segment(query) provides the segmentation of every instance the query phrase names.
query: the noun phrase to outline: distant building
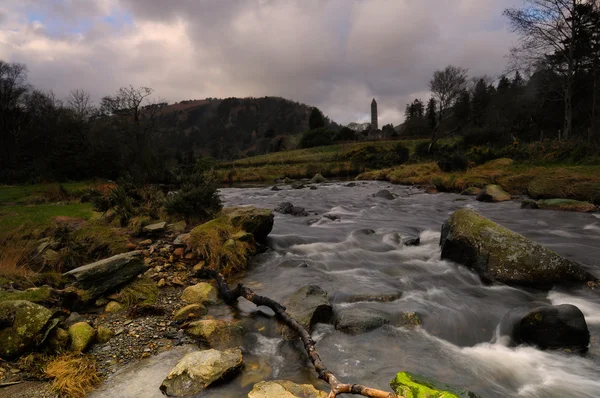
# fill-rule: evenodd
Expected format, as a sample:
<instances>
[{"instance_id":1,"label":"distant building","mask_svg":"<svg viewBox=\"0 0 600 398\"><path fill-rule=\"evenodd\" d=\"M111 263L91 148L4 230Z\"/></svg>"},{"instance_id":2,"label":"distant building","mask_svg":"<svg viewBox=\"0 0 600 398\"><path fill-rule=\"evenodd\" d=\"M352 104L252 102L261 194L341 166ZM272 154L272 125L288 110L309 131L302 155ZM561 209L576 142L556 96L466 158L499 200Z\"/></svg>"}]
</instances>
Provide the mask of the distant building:
<instances>
[{"instance_id":1,"label":"distant building","mask_svg":"<svg viewBox=\"0 0 600 398\"><path fill-rule=\"evenodd\" d=\"M378 130L378 121L377 104L376 100L373 98L371 105L371 126L373 130Z\"/></svg>"}]
</instances>

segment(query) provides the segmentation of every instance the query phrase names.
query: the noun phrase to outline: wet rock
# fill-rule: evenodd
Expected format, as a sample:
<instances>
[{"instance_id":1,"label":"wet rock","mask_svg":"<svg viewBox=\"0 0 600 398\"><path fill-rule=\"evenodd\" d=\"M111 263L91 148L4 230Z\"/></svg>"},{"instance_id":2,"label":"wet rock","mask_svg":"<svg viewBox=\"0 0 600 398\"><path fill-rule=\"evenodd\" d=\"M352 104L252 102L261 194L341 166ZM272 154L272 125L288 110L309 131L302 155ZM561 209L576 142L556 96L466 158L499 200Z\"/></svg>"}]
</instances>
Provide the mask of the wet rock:
<instances>
[{"instance_id":1,"label":"wet rock","mask_svg":"<svg viewBox=\"0 0 600 398\"><path fill-rule=\"evenodd\" d=\"M326 392L317 390L314 386L307 384L297 384L289 381L281 380L274 380L272 381L262 381L254 385L252 391L248 394L248 398L327 398L328 394Z\"/></svg>"},{"instance_id":2,"label":"wet rock","mask_svg":"<svg viewBox=\"0 0 600 398\"><path fill-rule=\"evenodd\" d=\"M83 321L85 318L83 316L76 312L71 312L68 317L67 317L63 323L66 327L69 327L74 324Z\"/></svg>"},{"instance_id":3,"label":"wet rock","mask_svg":"<svg viewBox=\"0 0 600 398\"><path fill-rule=\"evenodd\" d=\"M304 208L295 206L292 203L288 202L283 202L278 205L274 210L276 212L283 214L292 215L298 217L304 217L309 215L307 211Z\"/></svg>"},{"instance_id":4,"label":"wet rock","mask_svg":"<svg viewBox=\"0 0 600 398\"><path fill-rule=\"evenodd\" d=\"M556 283L585 282L599 279L583 269L577 264L568 260L519 234L497 224L472 210L465 208L455 212L443 225L441 237L441 257L464 265L472 269L480 275L483 280L489 282L496 281L511 284L542 286L551 285Z\"/></svg>"},{"instance_id":5,"label":"wet rock","mask_svg":"<svg viewBox=\"0 0 600 398\"><path fill-rule=\"evenodd\" d=\"M316 186L312 185L311 187L310 185L310 190L316 190L319 188Z\"/></svg>"},{"instance_id":6,"label":"wet rock","mask_svg":"<svg viewBox=\"0 0 600 398\"><path fill-rule=\"evenodd\" d=\"M242 367L243 359L241 351L237 348L224 351L219 351L214 349L195 352L185 355L170 372L163 382L160 388L167 396L188 396L197 394L213 383L219 380L223 380L235 374Z\"/></svg>"},{"instance_id":7,"label":"wet rock","mask_svg":"<svg viewBox=\"0 0 600 398\"><path fill-rule=\"evenodd\" d=\"M310 331L312 326L319 322L326 322L331 318L332 312L332 307L327 292L315 285L310 285L300 288L295 292L282 303L287 308L287 313L299 322L299 323ZM290 329L283 326L283 333L286 338L295 338L295 333Z\"/></svg>"},{"instance_id":8,"label":"wet rock","mask_svg":"<svg viewBox=\"0 0 600 398\"><path fill-rule=\"evenodd\" d=\"M56 327L58 322L52 322L53 318L53 312L43 306L24 300L12 300L0 302L0 357L8 359L12 359L41 344L52 330Z\"/></svg>"},{"instance_id":9,"label":"wet rock","mask_svg":"<svg viewBox=\"0 0 600 398\"><path fill-rule=\"evenodd\" d=\"M411 398L481 398L472 392L464 390L458 390L448 385L407 372L402 372L397 374L395 378L391 380L390 385L394 392L400 396Z\"/></svg>"},{"instance_id":10,"label":"wet rock","mask_svg":"<svg viewBox=\"0 0 600 398\"><path fill-rule=\"evenodd\" d=\"M212 347L220 348L240 345L243 333L243 329L238 322L210 319L206 319L192 322L185 327L185 333L190 336L198 339Z\"/></svg>"},{"instance_id":11,"label":"wet rock","mask_svg":"<svg viewBox=\"0 0 600 398\"><path fill-rule=\"evenodd\" d=\"M185 249L182 247L178 247L173 251L173 255L176 257L181 258L185 253Z\"/></svg>"},{"instance_id":12,"label":"wet rock","mask_svg":"<svg viewBox=\"0 0 600 398\"><path fill-rule=\"evenodd\" d=\"M160 223L156 223L144 226L143 229L142 229L144 233L151 234L156 234L164 232L166 228L167 224L166 222L158 222Z\"/></svg>"},{"instance_id":13,"label":"wet rock","mask_svg":"<svg viewBox=\"0 0 600 398\"><path fill-rule=\"evenodd\" d=\"M340 220L341 218L340 216L329 214L325 214L322 216L332 221Z\"/></svg>"},{"instance_id":14,"label":"wet rock","mask_svg":"<svg viewBox=\"0 0 600 398\"><path fill-rule=\"evenodd\" d=\"M396 292L398 293L386 294L382 294L372 295L368 294L362 295L351 295L347 298L346 302L354 303L359 302L389 302L397 300L402 297L403 292Z\"/></svg>"},{"instance_id":15,"label":"wet rock","mask_svg":"<svg viewBox=\"0 0 600 398\"><path fill-rule=\"evenodd\" d=\"M154 242L150 239L146 239L139 242L138 245L143 247L145 246L149 246Z\"/></svg>"},{"instance_id":16,"label":"wet rock","mask_svg":"<svg viewBox=\"0 0 600 398\"><path fill-rule=\"evenodd\" d=\"M498 185L492 185L487 185L477 196L476 200L484 202L500 202L507 201L511 200L511 195L506 192Z\"/></svg>"},{"instance_id":17,"label":"wet rock","mask_svg":"<svg viewBox=\"0 0 600 398\"><path fill-rule=\"evenodd\" d=\"M389 323L389 319L385 313L377 310L364 308L347 308L339 312L335 324L335 329L345 333L352 334L361 334L378 328Z\"/></svg>"},{"instance_id":18,"label":"wet rock","mask_svg":"<svg viewBox=\"0 0 600 398\"><path fill-rule=\"evenodd\" d=\"M279 267L284 268L306 268L309 266L308 265L305 261L301 260L297 260L287 259L278 264Z\"/></svg>"},{"instance_id":19,"label":"wet rock","mask_svg":"<svg viewBox=\"0 0 600 398\"><path fill-rule=\"evenodd\" d=\"M86 322L79 322L69 327L68 331L71 341L70 350L74 352L83 352L87 350L93 342L96 334L94 329Z\"/></svg>"},{"instance_id":20,"label":"wet rock","mask_svg":"<svg viewBox=\"0 0 600 398\"><path fill-rule=\"evenodd\" d=\"M119 312L125 309L123 305L116 301L110 301L106 306L104 311L107 313L114 313Z\"/></svg>"},{"instance_id":21,"label":"wet rock","mask_svg":"<svg viewBox=\"0 0 600 398\"><path fill-rule=\"evenodd\" d=\"M395 198L393 194L388 190L381 190L373 195L373 197L386 199L388 200L392 200Z\"/></svg>"},{"instance_id":22,"label":"wet rock","mask_svg":"<svg viewBox=\"0 0 600 398\"><path fill-rule=\"evenodd\" d=\"M469 187L461 192L461 195L470 196L476 196L480 194L481 192L481 188L475 187Z\"/></svg>"},{"instance_id":23,"label":"wet rock","mask_svg":"<svg viewBox=\"0 0 600 398\"><path fill-rule=\"evenodd\" d=\"M539 207L536 201L534 200L526 199L528 200L523 200L521 203L521 209L539 209Z\"/></svg>"},{"instance_id":24,"label":"wet rock","mask_svg":"<svg viewBox=\"0 0 600 398\"><path fill-rule=\"evenodd\" d=\"M114 335L114 332L110 329L106 327L100 325L97 329L96 336L96 340L98 344L104 344L111 340L111 339Z\"/></svg>"},{"instance_id":25,"label":"wet rock","mask_svg":"<svg viewBox=\"0 0 600 398\"><path fill-rule=\"evenodd\" d=\"M115 256L76 268L64 274L74 281L73 287L84 291L83 299L94 300L109 291L132 280L138 275L149 269L143 260L141 251L134 251Z\"/></svg>"},{"instance_id":26,"label":"wet rock","mask_svg":"<svg viewBox=\"0 0 600 398\"><path fill-rule=\"evenodd\" d=\"M201 304L190 304L176 311L173 317L173 321L183 321L197 319L204 315L208 312L206 308Z\"/></svg>"},{"instance_id":27,"label":"wet rock","mask_svg":"<svg viewBox=\"0 0 600 398\"><path fill-rule=\"evenodd\" d=\"M569 199L543 199L536 202L539 209L549 210L564 211L570 211L586 213L593 212L597 211L599 209L591 203L587 202Z\"/></svg>"},{"instance_id":28,"label":"wet rock","mask_svg":"<svg viewBox=\"0 0 600 398\"><path fill-rule=\"evenodd\" d=\"M288 178L290 177L286 177L283 179L283 183L288 184L295 182L293 181L295 180Z\"/></svg>"},{"instance_id":29,"label":"wet rock","mask_svg":"<svg viewBox=\"0 0 600 398\"><path fill-rule=\"evenodd\" d=\"M176 246L185 246L187 243L187 239L189 238L189 234L185 233L187 234L181 234L176 237L173 242L173 245Z\"/></svg>"},{"instance_id":30,"label":"wet rock","mask_svg":"<svg viewBox=\"0 0 600 398\"><path fill-rule=\"evenodd\" d=\"M212 285L204 282L200 282L200 283L186 288L183 292L181 298L185 302L191 304L214 304L218 302L218 292L216 288Z\"/></svg>"},{"instance_id":31,"label":"wet rock","mask_svg":"<svg viewBox=\"0 0 600 398\"><path fill-rule=\"evenodd\" d=\"M420 244L420 237L415 237L417 238L410 238L403 242L404 246L419 246Z\"/></svg>"},{"instance_id":32,"label":"wet rock","mask_svg":"<svg viewBox=\"0 0 600 398\"><path fill-rule=\"evenodd\" d=\"M355 187L358 185L354 182L349 182L351 183L348 183L344 186L349 187Z\"/></svg>"},{"instance_id":33,"label":"wet rock","mask_svg":"<svg viewBox=\"0 0 600 398\"><path fill-rule=\"evenodd\" d=\"M402 312L400 315L399 322L398 326L403 327L410 329L420 326L421 326L422 322L422 321L419 314L415 312Z\"/></svg>"},{"instance_id":34,"label":"wet rock","mask_svg":"<svg viewBox=\"0 0 600 398\"><path fill-rule=\"evenodd\" d=\"M65 350L69 347L70 341L70 337L67 331L61 328L57 328L52 331L47 340L46 345L47 348L54 352L60 352Z\"/></svg>"},{"instance_id":35,"label":"wet rock","mask_svg":"<svg viewBox=\"0 0 600 398\"><path fill-rule=\"evenodd\" d=\"M512 331L512 340L519 344L529 344L534 345L542 349L564 349L578 351L582 351L586 350L590 342L590 335L584 315L576 306L567 304L555 306L542 306L531 310L523 316L521 320L516 323Z\"/></svg>"},{"instance_id":36,"label":"wet rock","mask_svg":"<svg viewBox=\"0 0 600 398\"><path fill-rule=\"evenodd\" d=\"M280 190L282 189L277 186L273 186L271 189L271 191L282 191Z\"/></svg>"},{"instance_id":37,"label":"wet rock","mask_svg":"<svg viewBox=\"0 0 600 398\"><path fill-rule=\"evenodd\" d=\"M316 173L310 181L312 184L323 183L327 181L320 173Z\"/></svg>"},{"instance_id":38,"label":"wet rock","mask_svg":"<svg viewBox=\"0 0 600 398\"><path fill-rule=\"evenodd\" d=\"M268 235L272 230L274 222L274 214L268 209L264 209L253 207L235 207L233 208L227 208L223 209L223 214L228 217L232 225L241 228L246 231L252 233L256 241L260 243L265 243Z\"/></svg>"}]
</instances>

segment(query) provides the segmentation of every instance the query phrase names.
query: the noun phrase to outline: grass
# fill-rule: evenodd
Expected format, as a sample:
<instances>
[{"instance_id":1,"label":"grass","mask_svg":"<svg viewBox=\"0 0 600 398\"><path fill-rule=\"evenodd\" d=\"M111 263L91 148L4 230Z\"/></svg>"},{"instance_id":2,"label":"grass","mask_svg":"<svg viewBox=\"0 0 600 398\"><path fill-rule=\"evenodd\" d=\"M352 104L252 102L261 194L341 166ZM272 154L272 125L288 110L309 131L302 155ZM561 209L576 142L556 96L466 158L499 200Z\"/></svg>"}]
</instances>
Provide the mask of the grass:
<instances>
[{"instance_id":1,"label":"grass","mask_svg":"<svg viewBox=\"0 0 600 398\"><path fill-rule=\"evenodd\" d=\"M128 307L131 307L135 305L150 306L155 305L158 295L158 288L155 282L147 278L141 278L123 288L115 295L114 300Z\"/></svg>"},{"instance_id":2,"label":"grass","mask_svg":"<svg viewBox=\"0 0 600 398\"><path fill-rule=\"evenodd\" d=\"M61 186L69 192L82 190L90 186L90 182L70 182L72 183L54 184L41 184L29 185L7 186L0 186L0 204L13 203L23 203L28 198L37 197L41 198L48 194L54 193Z\"/></svg>"},{"instance_id":3,"label":"grass","mask_svg":"<svg viewBox=\"0 0 600 398\"><path fill-rule=\"evenodd\" d=\"M66 204L48 204L0 206L0 234L9 232L19 227L24 226L32 230L42 230L51 226L53 218L58 217L66 217L79 218L85 220L89 220L95 215L90 203L68 203Z\"/></svg>"},{"instance_id":4,"label":"grass","mask_svg":"<svg viewBox=\"0 0 600 398\"><path fill-rule=\"evenodd\" d=\"M94 360L89 355L71 354L62 354L57 357L46 365L45 372L46 376L52 379L52 389L59 394L60 397L71 398L81 398L88 394L101 380Z\"/></svg>"}]
</instances>

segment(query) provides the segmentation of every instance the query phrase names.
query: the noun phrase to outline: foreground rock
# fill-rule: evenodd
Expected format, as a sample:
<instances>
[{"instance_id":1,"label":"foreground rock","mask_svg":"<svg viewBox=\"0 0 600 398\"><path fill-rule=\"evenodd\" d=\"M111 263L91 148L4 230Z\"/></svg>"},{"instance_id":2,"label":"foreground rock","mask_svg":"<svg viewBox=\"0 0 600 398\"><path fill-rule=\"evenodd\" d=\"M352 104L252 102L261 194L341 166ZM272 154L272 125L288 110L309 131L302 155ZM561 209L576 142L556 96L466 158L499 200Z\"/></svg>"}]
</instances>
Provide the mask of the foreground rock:
<instances>
[{"instance_id":1,"label":"foreground rock","mask_svg":"<svg viewBox=\"0 0 600 398\"><path fill-rule=\"evenodd\" d=\"M390 322L387 316L384 312L376 310L364 308L348 308L341 311L338 315L335 324L336 329L345 333L352 334L359 334L374 330Z\"/></svg>"},{"instance_id":2,"label":"foreground rock","mask_svg":"<svg viewBox=\"0 0 600 398\"><path fill-rule=\"evenodd\" d=\"M201 340L204 343L214 348L223 348L240 345L243 334L243 329L238 322L212 319L205 319L189 323L185 329L186 334Z\"/></svg>"},{"instance_id":3,"label":"foreground rock","mask_svg":"<svg viewBox=\"0 0 600 398\"><path fill-rule=\"evenodd\" d=\"M96 333L92 326L91 326L86 322L78 322L69 327L68 332L71 339L71 351L76 352L83 352L87 350L91 345L95 339Z\"/></svg>"},{"instance_id":4,"label":"foreground rock","mask_svg":"<svg viewBox=\"0 0 600 398\"><path fill-rule=\"evenodd\" d=\"M318 390L313 386L308 384L297 384L289 381L281 380L275 380L273 381L263 381L255 384L252 390L248 395L248 398L326 398L329 396L326 392Z\"/></svg>"},{"instance_id":5,"label":"foreground rock","mask_svg":"<svg viewBox=\"0 0 600 398\"><path fill-rule=\"evenodd\" d=\"M146 271L147 267L143 260L141 251L135 251L127 253L121 254L74 269L64 274L68 277L74 280L74 287L85 291L84 300L89 301L95 299L108 292L132 280L138 275Z\"/></svg>"},{"instance_id":6,"label":"foreground rock","mask_svg":"<svg viewBox=\"0 0 600 398\"><path fill-rule=\"evenodd\" d=\"M208 313L207 308L200 304L190 304L176 311L173 316L173 320L179 322L197 319Z\"/></svg>"},{"instance_id":7,"label":"foreground rock","mask_svg":"<svg viewBox=\"0 0 600 398\"><path fill-rule=\"evenodd\" d=\"M511 200L511 195L503 190L500 186L496 185L487 185L477 196L476 200L484 202L500 202L507 201Z\"/></svg>"},{"instance_id":8,"label":"foreground rock","mask_svg":"<svg viewBox=\"0 0 600 398\"><path fill-rule=\"evenodd\" d=\"M310 331L313 325L320 322L327 322L330 318L332 314L332 309L327 292L322 289L318 286L312 285L301 287L282 303L286 308L286 312L303 326ZM284 326L283 333L286 338L293 338L297 335L290 329Z\"/></svg>"},{"instance_id":9,"label":"foreground rock","mask_svg":"<svg viewBox=\"0 0 600 398\"><path fill-rule=\"evenodd\" d=\"M195 285L187 287L183 292L181 298L183 301L189 304L214 304L218 302L218 292L216 288L212 285L205 282L201 282Z\"/></svg>"},{"instance_id":10,"label":"foreground rock","mask_svg":"<svg viewBox=\"0 0 600 398\"><path fill-rule=\"evenodd\" d=\"M542 306L529 311L514 325L511 336L514 342L518 344L529 344L537 346L542 349L564 349L576 351L582 351L586 350L590 342L590 334L583 313L575 306L567 304L555 306Z\"/></svg>"},{"instance_id":11,"label":"foreground rock","mask_svg":"<svg viewBox=\"0 0 600 398\"><path fill-rule=\"evenodd\" d=\"M443 259L448 259L464 265L472 269L479 274L484 281L490 282L495 281L511 284L534 285L549 285L557 283L582 282L597 280L594 276L583 269L577 264L566 259L554 252L482 216L470 209L465 208L455 212L443 225L441 239L441 255Z\"/></svg>"},{"instance_id":12,"label":"foreground rock","mask_svg":"<svg viewBox=\"0 0 600 398\"><path fill-rule=\"evenodd\" d=\"M28 351L42 344L50 333L58 325L58 320L53 318L53 312L42 306L25 300L8 301L0 302L0 357L4 359L10 359L15 358Z\"/></svg>"},{"instance_id":13,"label":"foreground rock","mask_svg":"<svg viewBox=\"0 0 600 398\"><path fill-rule=\"evenodd\" d=\"M291 215L298 217L303 217L308 216L308 213L304 208L295 206L292 203L288 202L284 202L280 204L274 209L274 211L282 214Z\"/></svg>"},{"instance_id":14,"label":"foreground rock","mask_svg":"<svg viewBox=\"0 0 600 398\"><path fill-rule=\"evenodd\" d=\"M238 227L250 233L252 233L256 241L260 243L265 243L267 237L273 228L274 220L274 216L270 210L253 207L235 207L223 209L223 213L229 220L233 226Z\"/></svg>"},{"instance_id":15,"label":"foreground rock","mask_svg":"<svg viewBox=\"0 0 600 398\"><path fill-rule=\"evenodd\" d=\"M319 183L323 183L327 181L320 173L318 173L309 181L313 184Z\"/></svg>"},{"instance_id":16,"label":"foreground rock","mask_svg":"<svg viewBox=\"0 0 600 398\"><path fill-rule=\"evenodd\" d=\"M389 384L397 395L407 398L481 398L472 392L463 390L457 390L445 384L428 379L421 376L406 372L402 372L397 374L395 378Z\"/></svg>"},{"instance_id":17,"label":"foreground rock","mask_svg":"<svg viewBox=\"0 0 600 398\"><path fill-rule=\"evenodd\" d=\"M171 371L159 388L168 396L188 396L197 394L218 380L223 380L235 374L242 366L243 360L241 351L237 348L224 351L220 351L212 349L190 353L184 356Z\"/></svg>"},{"instance_id":18,"label":"foreground rock","mask_svg":"<svg viewBox=\"0 0 600 398\"><path fill-rule=\"evenodd\" d=\"M393 200L395 198L393 194L390 191L386 190L381 190L373 195L373 197L377 198L381 198L389 200Z\"/></svg>"}]
</instances>

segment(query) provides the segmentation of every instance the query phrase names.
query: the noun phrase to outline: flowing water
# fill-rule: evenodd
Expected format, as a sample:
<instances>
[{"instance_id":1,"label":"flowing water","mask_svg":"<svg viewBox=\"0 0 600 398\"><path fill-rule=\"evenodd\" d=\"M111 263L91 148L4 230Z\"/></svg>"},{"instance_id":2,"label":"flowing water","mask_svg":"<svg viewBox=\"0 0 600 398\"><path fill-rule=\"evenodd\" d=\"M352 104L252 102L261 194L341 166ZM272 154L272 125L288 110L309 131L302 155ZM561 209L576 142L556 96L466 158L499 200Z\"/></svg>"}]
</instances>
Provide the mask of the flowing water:
<instances>
[{"instance_id":1,"label":"flowing water","mask_svg":"<svg viewBox=\"0 0 600 398\"><path fill-rule=\"evenodd\" d=\"M440 259L439 241L441 225L455 209L467 206L583 265L596 275L600 275L600 219L599 215L521 209L518 202L487 204L453 194L426 194L417 189L374 182L366 182L347 188L344 183L323 184L316 189L272 191L267 187L221 189L225 206L253 205L272 209L286 200L311 212L307 218L276 214L274 228L269 237L270 251L257 256L241 281L259 293L280 301L304 285L315 284L328 291L336 310L349 307L378 309L388 314L391 324L365 334L349 335L336 331L332 325L319 323L312 334L325 365L344 382L359 383L389 391L389 381L400 371L410 371L478 393L483 397L600 397L600 294L587 288L542 290L516 288L500 285L486 286L468 269ZM244 397L255 383L264 379L285 379L314 385L328 391L327 386L318 379L300 344L279 339L271 311L240 299L239 307L232 316L242 319L249 333L243 343L245 367L241 375L229 383L206 390L201 397ZM535 303L559 304L570 303L577 305L585 315L592 337L591 349L584 355L539 350L531 347L511 347L499 331L500 321L509 310ZM402 292L401 298L387 303L366 302L348 303L351 294L395 294ZM422 326L413 330L397 326L400 313L414 310L422 316ZM385 188L399 196L393 200L374 198L373 193ZM401 240L420 236L421 246L404 247ZM153 385L153 394L161 395Z\"/></svg>"}]
</instances>

